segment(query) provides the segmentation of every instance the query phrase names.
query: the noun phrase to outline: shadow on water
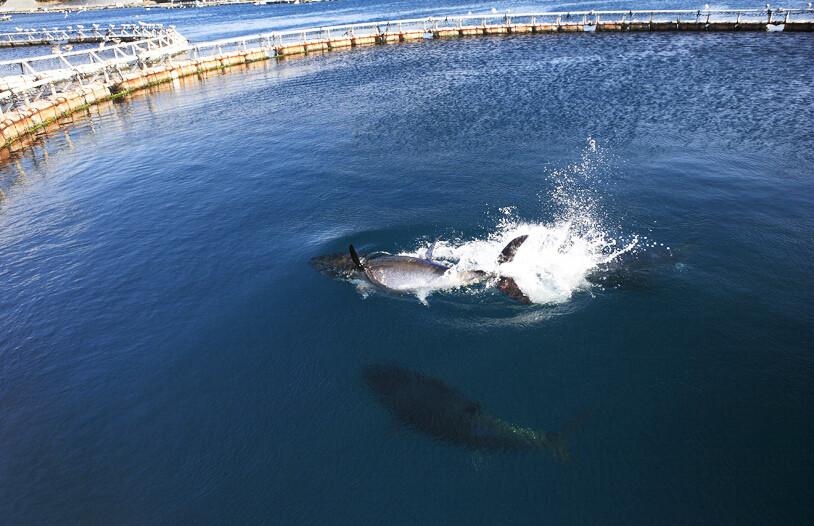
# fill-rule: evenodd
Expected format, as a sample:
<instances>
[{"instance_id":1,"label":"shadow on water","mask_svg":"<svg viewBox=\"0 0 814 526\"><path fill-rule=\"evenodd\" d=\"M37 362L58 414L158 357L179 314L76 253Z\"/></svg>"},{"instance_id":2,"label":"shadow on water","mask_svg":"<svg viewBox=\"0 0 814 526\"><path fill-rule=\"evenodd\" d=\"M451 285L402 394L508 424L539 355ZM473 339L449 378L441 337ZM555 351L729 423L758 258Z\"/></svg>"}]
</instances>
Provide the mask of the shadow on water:
<instances>
[{"instance_id":1,"label":"shadow on water","mask_svg":"<svg viewBox=\"0 0 814 526\"><path fill-rule=\"evenodd\" d=\"M369 365L362 370L362 377L365 383L375 394L378 399L400 422L417 431L430 436L437 440L477 450L525 452L547 450L559 461L568 461L570 457L563 433L539 431L509 423L485 411L478 402L469 399L453 388L439 380L399 366L387 365Z\"/></svg>"}]
</instances>

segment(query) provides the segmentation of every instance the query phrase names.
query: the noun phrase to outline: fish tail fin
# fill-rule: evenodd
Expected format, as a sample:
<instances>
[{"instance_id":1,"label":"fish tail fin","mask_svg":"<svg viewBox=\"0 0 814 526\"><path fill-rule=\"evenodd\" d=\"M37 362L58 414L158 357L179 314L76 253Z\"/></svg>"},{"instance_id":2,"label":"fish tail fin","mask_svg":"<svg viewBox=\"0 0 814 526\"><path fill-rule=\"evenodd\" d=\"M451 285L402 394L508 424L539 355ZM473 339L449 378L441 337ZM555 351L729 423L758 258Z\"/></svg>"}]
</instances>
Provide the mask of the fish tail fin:
<instances>
[{"instance_id":1,"label":"fish tail fin","mask_svg":"<svg viewBox=\"0 0 814 526\"><path fill-rule=\"evenodd\" d=\"M517 251L520 247L526 240L528 237L528 235L522 235L515 238L508 243L501 252L498 258L498 264L508 263L512 261Z\"/></svg>"},{"instance_id":2,"label":"fish tail fin","mask_svg":"<svg viewBox=\"0 0 814 526\"><path fill-rule=\"evenodd\" d=\"M354 264L358 270L364 271L364 267L360 260L359 256L354 247L352 243L349 246L349 252Z\"/></svg>"},{"instance_id":3,"label":"fish tail fin","mask_svg":"<svg viewBox=\"0 0 814 526\"><path fill-rule=\"evenodd\" d=\"M511 277L501 276L498 281L497 286L499 290L511 298L525 305L531 305L531 301ZM518 249L521 247L528 237L528 235L521 235L511 240L503 249L499 255L497 261L498 265L511 262L514 258Z\"/></svg>"},{"instance_id":4,"label":"fish tail fin","mask_svg":"<svg viewBox=\"0 0 814 526\"><path fill-rule=\"evenodd\" d=\"M531 305L532 303L531 299L521 290L513 278L507 277L502 277L498 279L497 288L505 295L524 305Z\"/></svg>"},{"instance_id":5,"label":"fish tail fin","mask_svg":"<svg viewBox=\"0 0 814 526\"><path fill-rule=\"evenodd\" d=\"M579 431L584 425L587 420L593 415L593 409L588 409L583 411L566 423L562 431L541 433L542 436L540 441L542 446L551 450L556 459L562 462L567 462L572 458L568 446L567 437Z\"/></svg>"},{"instance_id":6,"label":"fish tail fin","mask_svg":"<svg viewBox=\"0 0 814 526\"><path fill-rule=\"evenodd\" d=\"M549 449L557 460L563 462L568 462L571 458L565 434L560 432L547 432L542 435L541 446Z\"/></svg>"}]
</instances>

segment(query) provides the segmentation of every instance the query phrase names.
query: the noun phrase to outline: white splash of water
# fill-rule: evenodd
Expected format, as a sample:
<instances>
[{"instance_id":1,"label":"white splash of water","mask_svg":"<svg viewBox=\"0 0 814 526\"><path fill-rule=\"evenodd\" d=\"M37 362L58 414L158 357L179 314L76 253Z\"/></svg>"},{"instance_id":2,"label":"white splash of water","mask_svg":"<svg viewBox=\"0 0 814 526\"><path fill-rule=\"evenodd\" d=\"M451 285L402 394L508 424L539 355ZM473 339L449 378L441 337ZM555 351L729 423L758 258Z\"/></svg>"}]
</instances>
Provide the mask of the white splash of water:
<instances>
[{"instance_id":1,"label":"white splash of water","mask_svg":"<svg viewBox=\"0 0 814 526\"><path fill-rule=\"evenodd\" d=\"M567 302L576 291L589 289L592 285L587 280L588 275L599 266L634 248L637 240L633 239L623 246L618 246L617 240L609 238L601 231L595 230L587 231L570 221L560 221L549 224L506 220L499 228L484 239L476 239L460 242L441 240L436 242L433 255L436 259L447 261L453 265L451 272L478 270L485 271L496 278L501 277L512 278L527 297L535 304L553 304ZM521 235L529 236L510 263L498 264L498 257L505 246L512 240ZM412 254L421 257L427 253L423 247Z\"/></svg>"},{"instance_id":2,"label":"white splash of water","mask_svg":"<svg viewBox=\"0 0 814 526\"><path fill-rule=\"evenodd\" d=\"M587 279L593 271L624 253L635 250L639 241L637 237L622 240L610 235L602 220L601 203L602 196L596 179L603 162L604 155L593 139L589 139L579 162L548 174L553 184L553 191L540 197L550 209L552 205L555 210L553 221L545 222L525 221L517 218L512 207L501 208L501 217L494 231L479 239L461 240L439 240L433 243L432 258L452 265L450 274L476 270L488 272L492 285L501 277L512 278L525 295L535 304L557 304L567 302L576 292L593 287ZM503 264L498 263L499 254L509 242L521 235L529 236L517 251L513 260ZM425 245L405 255L426 257L431 246ZM427 291L421 291L425 301Z\"/></svg>"}]
</instances>

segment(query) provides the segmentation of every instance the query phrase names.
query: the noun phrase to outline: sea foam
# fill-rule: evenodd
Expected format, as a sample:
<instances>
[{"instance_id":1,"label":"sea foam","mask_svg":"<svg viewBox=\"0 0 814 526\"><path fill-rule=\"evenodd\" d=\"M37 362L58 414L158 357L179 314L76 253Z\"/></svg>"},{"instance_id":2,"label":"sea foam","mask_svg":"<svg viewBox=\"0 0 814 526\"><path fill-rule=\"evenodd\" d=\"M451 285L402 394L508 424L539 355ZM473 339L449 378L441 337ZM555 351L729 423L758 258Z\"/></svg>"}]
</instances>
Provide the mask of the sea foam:
<instances>
[{"instance_id":1,"label":"sea foam","mask_svg":"<svg viewBox=\"0 0 814 526\"><path fill-rule=\"evenodd\" d=\"M637 249L640 241L636 236L612 235L602 208L603 197L599 177L605 167L604 154L593 139L589 138L579 161L562 169L549 171L546 175L550 182L551 190L540 196L541 208L547 209L552 219L548 221L537 221L519 218L513 206L502 208L496 225L485 236L469 239L441 239L428 243L424 240L417 249L403 254L426 258L432 250L432 258L451 264L451 272L482 270L493 276L492 285L500 277L512 278L527 297L535 304L556 304L568 302L577 291L589 290L593 285L586 279L601 266L611 262L620 255ZM498 264L498 257L505 246L513 239L522 235L528 236L510 263ZM423 301L428 291L422 291Z\"/></svg>"}]
</instances>

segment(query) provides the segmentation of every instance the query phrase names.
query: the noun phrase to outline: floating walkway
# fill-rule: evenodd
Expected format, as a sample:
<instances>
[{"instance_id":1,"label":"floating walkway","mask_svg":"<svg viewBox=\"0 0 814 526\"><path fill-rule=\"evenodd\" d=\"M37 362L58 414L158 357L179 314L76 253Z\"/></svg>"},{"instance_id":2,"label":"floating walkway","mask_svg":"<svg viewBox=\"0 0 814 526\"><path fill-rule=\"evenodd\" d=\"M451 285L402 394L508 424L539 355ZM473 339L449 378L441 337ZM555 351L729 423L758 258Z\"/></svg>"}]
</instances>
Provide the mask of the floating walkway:
<instances>
[{"instance_id":1,"label":"floating walkway","mask_svg":"<svg viewBox=\"0 0 814 526\"><path fill-rule=\"evenodd\" d=\"M158 36L165 31L161 24L130 24L102 26L97 23L88 28L82 25L59 28L24 29L9 33L0 33L0 48L9 47L48 45L77 44L113 42L129 42L151 38Z\"/></svg>"},{"instance_id":2,"label":"floating walkway","mask_svg":"<svg viewBox=\"0 0 814 526\"><path fill-rule=\"evenodd\" d=\"M0 146L10 144L62 117L89 105L149 86L208 71L273 58L281 59L341 49L437 39L498 35L568 33L585 32L712 31L811 32L814 28L814 8L802 9L607 11L472 15L371 22L356 24L308 28L219 40L192 45L172 27L152 26L144 29L142 38L107 46L0 62L0 108ZM57 35L67 34L67 30L51 30Z\"/></svg>"},{"instance_id":3,"label":"floating walkway","mask_svg":"<svg viewBox=\"0 0 814 526\"><path fill-rule=\"evenodd\" d=\"M3 9L0 21L5 20L3 16L12 15L31 14L66 13L80 13L91 11L122 9L160 9L194 8L215 7L225 5L253 5L312 3L323 2L332 0L153 0L154 3L145 4L143 1L137 1L119 2L104 4L57 5L43 6L27 9Z\"/></svg>"},{"instance_id":4,"label":"floating walkway","mask_svg":"<svg viewBox=\"0 0 814 526\"><path fill-rule=\"evenodd\" d=\"M5 74L0 79L0 117L10 109L28 105L43 98L68 93L78 87L96 83L110 84L115 82L117 76L120 80L126 72L142 70L153 64L165 62L177 55L187 52L191 47L188 41L173 28L153 27L140 38L132 41L109 45L103 40L100 46L75 51L63 52L59 49L55 53L0 62L0 73Z\"/></svg>"}]
</instances>

